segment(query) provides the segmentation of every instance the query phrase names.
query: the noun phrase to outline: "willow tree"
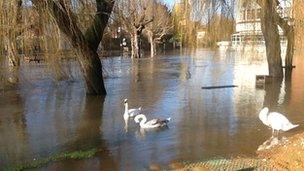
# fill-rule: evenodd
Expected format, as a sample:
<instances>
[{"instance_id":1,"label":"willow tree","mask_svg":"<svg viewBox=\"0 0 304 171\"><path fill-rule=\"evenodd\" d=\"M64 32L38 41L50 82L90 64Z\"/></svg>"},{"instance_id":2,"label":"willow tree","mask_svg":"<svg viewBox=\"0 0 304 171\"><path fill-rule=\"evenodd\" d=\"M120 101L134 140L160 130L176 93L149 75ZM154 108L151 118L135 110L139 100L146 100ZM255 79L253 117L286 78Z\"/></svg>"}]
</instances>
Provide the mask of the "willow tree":
<instances>
[{"instance_id":1,"label":"willow tree","mask_svg":"<svg viewBox=\"0 0 304 171\"><path fill-rule=\"evenodd\" d=\"M9 7L7 8L3 8L3 10L10 10L8 11L2 11L6 13L6 15L10 15L12 16L7 16L4 18L4 22L6 22L6 34L4 37L4 41L6 41L8 56L9 60L12 65L16 67L20 66L20 58L18 57L17 50L17 40L22 31L21 27L22 17L21 8L22 4L22 0L11 0L13 1L2 2L4 6L5 4Z\"/></svg>"},{"instance_id":2,"label":"willow tree","mask_svg":"<svg viewBox=\"0 0 304 171\"><path fill-rule=\"evenodd\" d=\"M115 19L122 24L122 26L125 32L126 32L130 35L131 39L131 46L132 52L131 56L135 58L140 58L141 56L141 37L142 39L143 32L147 25L153 21L153 17L147 15L147 7L148 1L144 0L118 0L115 6Z\"/></svg>"},{"instance_id":3,"label":"willow tree","mask_svg":"<svg viewBox=\"0 0 304 171\"><path fill-rule=\"evenodd\" d=\"M149 16L149 18L153 18L153 22L146 26L145 32L148 38L150 45L150 52L151 57L155 56L156 52L156 47L157 43L160 43L163 37L168 34L171 29L172 29L171 16L167 6L155 0L148 0L147 3L147 16Z\"/></svg>"},{"instance_id":4,"label":"willow tree","mask_svg":"<svg viewBox=\"0 0 304 171\"><path fill-rule=\"evenodd\" d=\"M92 22L90 26L84 31L82 31L77 20L77 15L75 12L74 5L78 3L82 3L82 1L58 0L60 1L50 0L32 0L33 4L39 9L43 9L49 12L52 16L56 22L61 32L64 33L70 43L79 55L78 60L80 64L81 68L86 84L88 94L106 94L102 73L102 66L97 51L99 45L102 39L104 31L107 25L109 17L112 11L114 4L114 0L95 0L96 7L96 11Z\"/></svg>"},{"instance_id":5,"label":"willow tree","mask_svg":"<svg viewBox=\"0 0 304 171\"><path fill-rule=\"evenodd\" d=\"M8 84L11 85L17 84L19 81L18 74L20 63L20 56L18 53L18 44L20 36L23 31L25 26L22 22L22 0L2 0L0 3L0 61L0 68L1 72L0 75L1 87Z\"/></svg>"},{"instance_id":6,"label":"willow tree","mask_svg":"<svg viewBox=\"0 0 304 171\"><path fill-rule=\"evenodd\" d=\"M235 0L195 0L197 1L192 1L191 8L193 9L193 13L194 17L204 23L206 31L206 36L204 37L205 45L206 46L213 47L218 46L215 44L219 41L226 40L230 40L230 37L232 33L233 35L235 25L234 18Z\"/></svg>"}]
</instances>

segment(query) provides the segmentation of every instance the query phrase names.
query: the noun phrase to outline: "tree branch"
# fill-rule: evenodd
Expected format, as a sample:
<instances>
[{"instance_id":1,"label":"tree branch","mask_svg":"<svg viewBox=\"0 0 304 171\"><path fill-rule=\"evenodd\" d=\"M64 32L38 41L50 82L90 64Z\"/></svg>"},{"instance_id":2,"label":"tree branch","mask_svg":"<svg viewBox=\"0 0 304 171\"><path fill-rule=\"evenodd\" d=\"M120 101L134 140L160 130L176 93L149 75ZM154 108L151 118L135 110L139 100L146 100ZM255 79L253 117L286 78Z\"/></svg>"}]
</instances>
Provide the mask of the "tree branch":
<instances>
[{"instance_id":1,"label":"tree branch","mask_svg":"<svg viewBox=\"0 0 304 171\"><path fill-rule=\"evenodd\" d=\"M103 32L107 25L108 20L111 14L114 4L115 0L96 0L97 10L94 19L93 23L90 28L88 28L85 34L85 37L89 44L91 48L95 51L96 51L103 36Z\"/></svg>"}]
</instances>

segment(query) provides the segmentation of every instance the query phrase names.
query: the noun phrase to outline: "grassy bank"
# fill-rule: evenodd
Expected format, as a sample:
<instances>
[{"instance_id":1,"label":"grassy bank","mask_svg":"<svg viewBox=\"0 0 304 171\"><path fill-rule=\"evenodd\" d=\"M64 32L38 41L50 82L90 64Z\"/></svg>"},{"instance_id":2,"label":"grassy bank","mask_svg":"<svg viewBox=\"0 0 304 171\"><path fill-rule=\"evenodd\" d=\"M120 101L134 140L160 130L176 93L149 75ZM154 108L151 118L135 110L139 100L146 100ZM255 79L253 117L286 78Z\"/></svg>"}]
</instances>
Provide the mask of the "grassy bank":
<instances>
[{"instance_id":1,"label":"grassy bank","mask_svg":"<svg viewBox=\"0 0 304 171\"><path fill-rule=\"evenodd\" d=\"M93 149L85 150L81 150L77 151L60 153L53 155L47 158L33 160L32 162L25 163L18 165L8 166L3 169L6 171L19 171L28 169L32 169L41 167L46 165L50 163L50 162L54 162L66 160L71 159L84 159L92 157L97 154L97 152L101 150L99 150L95 148Z\"/></svg>"}]
</instances>

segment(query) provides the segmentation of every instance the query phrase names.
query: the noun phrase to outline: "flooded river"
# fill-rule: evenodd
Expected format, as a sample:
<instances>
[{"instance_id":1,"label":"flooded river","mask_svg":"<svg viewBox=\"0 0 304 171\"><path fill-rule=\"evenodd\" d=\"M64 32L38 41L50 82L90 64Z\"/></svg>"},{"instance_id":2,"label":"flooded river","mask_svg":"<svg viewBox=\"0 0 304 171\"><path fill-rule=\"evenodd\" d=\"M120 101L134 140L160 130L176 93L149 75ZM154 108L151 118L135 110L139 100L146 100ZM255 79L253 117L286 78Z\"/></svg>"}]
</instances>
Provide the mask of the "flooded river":
<instances>
[{"instance_id":1,"label":"flooded river","mask_svg":"<svg viewBox=\"0 0 304 171\"><path fill-rule=\"evenodd\" d=\"M193 161L240 156L254 157L259 146L271 136L271 131L259 121L258 114L263 106L268 106L273 111L278 111L286 114L290 120L296 123L304 120L304 81L304 61L296 58L295 62L296 66L291 78L259 88L255 87L255 75L268 74L266 61L259 58L248 57L233 52L224 54L215 51L203 50L188 53L163 55L153 59L147 58L136 60L118 57L105 59L103 63L106 67L106 77L105 81L108 94L105 98L86 96L83 83L80 78L77 70L73 71L76 76L73 81L66 81L54 83L44 71L45 66L32 64L23 66L20 72L22 84L15 90L0 91L0 169L10 165L14 165L50 156L62 152L96 148L101 151L93 158L82 160L73 160L51 163L37 170L141 170L148 169L151 164L156 164L164 167L175 161ZM148 118L163 118L172 117L167 129L149 131L142 131L131 119L127 128L122 116L124 111L123 100L129 98L129 107L141 107ZM223 85L236 85L236 88L214 89L202 89L201 86L220 86ZM288 137L304 129L300 127L282 135Z\"/></svg>"}]
</instances>

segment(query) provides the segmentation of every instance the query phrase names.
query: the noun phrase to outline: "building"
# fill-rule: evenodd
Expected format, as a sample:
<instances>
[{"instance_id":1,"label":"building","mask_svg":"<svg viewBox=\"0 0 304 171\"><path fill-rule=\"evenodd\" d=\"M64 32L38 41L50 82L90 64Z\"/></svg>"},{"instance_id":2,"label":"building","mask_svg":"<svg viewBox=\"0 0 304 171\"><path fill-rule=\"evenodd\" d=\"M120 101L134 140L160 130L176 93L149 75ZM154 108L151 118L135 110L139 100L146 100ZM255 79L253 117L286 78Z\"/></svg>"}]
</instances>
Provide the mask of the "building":
<instances>
[{"instance_id":1,"label":"building","mask_svg":"<svg viewBox=\"0 0 304 171\"><path fill-rule=\"evenodd\" d=\"M237 3L235 15L236 21L236 27L235 32L231 37L231 47L234 49L242 49L250 44L250 48L252 45L259 46L263 49L264 49L264 40L261 28L260 18L261 14L261 9L260 7L255 1L251 0L238 0ZM284 17L285 18L290 18L288 17L292 15L291 5L292 7L292 1L290 0L280 0L282 5L280 9L280 15ZM286 42L283 33L282 29L279 26L279 32L281 36L282 43Z\"/></svg>"}]
</instances>

